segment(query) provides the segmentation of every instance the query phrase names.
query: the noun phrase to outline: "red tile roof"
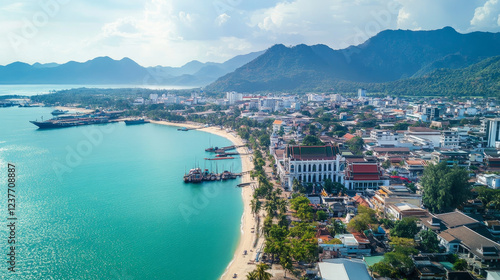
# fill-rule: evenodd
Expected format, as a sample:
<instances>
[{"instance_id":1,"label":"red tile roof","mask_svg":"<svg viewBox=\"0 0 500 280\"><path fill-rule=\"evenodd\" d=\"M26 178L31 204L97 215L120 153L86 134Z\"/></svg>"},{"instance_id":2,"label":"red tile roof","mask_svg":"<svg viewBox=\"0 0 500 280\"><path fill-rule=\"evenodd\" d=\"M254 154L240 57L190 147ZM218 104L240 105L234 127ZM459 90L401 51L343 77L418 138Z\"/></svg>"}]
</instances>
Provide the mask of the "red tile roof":
<instances>
[{"instance_id":1,"label":"red tile roof","mask_svg":"<svg viewBox=\"0 0 500 280\"><path fill-rule=\"evenodd\" d=\"M374 173L378 174L378 167L376 163L372 163L374 164L352 164L352 172L355 173Z\"/></svg>"},{"instance_id":2,"label":"red tile roof","mask_svg":"<svg viewBox=\"0 0 500 280\"><path fill-rule=\"evenodd\" d=\"M370 242L367 237L366 237L364 233L354 232L352 234L359 244L370 244Z\"/></svg>"},{"instance_id":3,"label":"red tile roof","mask_svg":"<svg viewBox=\"0 0 500 280\"><path fill-rule=\"evenodd\" d=\"M379 180L380 178L380 176L378 175L358 175L354 174L353 177L354 180L361 180L359 181L368 180Z\"/></svg>"},{"instance_id":4,"label":"red tile roof","mask_svg":"<svg viewBox=\"0 0 500 280\"><path fill-rule=\"evenodd\" d=\"M351 140L353 138L357 136L349 133L346 133L343 137L347 140Z\"/></svg>"}]
</instances>

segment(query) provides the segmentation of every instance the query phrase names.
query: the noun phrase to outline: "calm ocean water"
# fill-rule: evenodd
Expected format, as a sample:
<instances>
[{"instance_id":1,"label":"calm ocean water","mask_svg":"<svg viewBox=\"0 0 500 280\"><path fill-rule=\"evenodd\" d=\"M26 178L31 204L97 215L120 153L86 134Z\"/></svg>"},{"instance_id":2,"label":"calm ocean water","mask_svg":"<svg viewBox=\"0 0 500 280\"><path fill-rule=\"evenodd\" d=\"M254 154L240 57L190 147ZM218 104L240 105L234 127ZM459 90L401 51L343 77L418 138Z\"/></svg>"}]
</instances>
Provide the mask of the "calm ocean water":
<instances>
[{"instance_id":1,"label":"calm ocean water","mask_svg":"<svg viewBox=\"0 0 500 280\"><path fill-rule=\"evenodd\" d=\"M239 180L191 185L181 182L184 172L195 165L210 168L209 162L202 159L210 155L203 150L210 144L222 146L231 144L227 139L199 131L179 132L176 128L152 124L126 126L122 123L38 131L28 120L50 118L51 108L0 108L0 222L0 260L0 279L216 279L221 275L231 259L237 244L242 211L241 190L235 187ZM16 274L7 271L8 236L7 221L7 163L15 163L17 176L16 197ZM240 160L217 161L219 173L224 169L241 170Z\"/></svg>"},{"instance_id":2,"label":"calm ocean water","mask_svg":"<svg viewBox=\"0 0 500 280\"><path fill-rule=\"evenodd\" d=\"M0 85L0 96L5 95L18 95L31 96L41 94L47 94L53 91L65 90L69 89L86 87L87 88L111 88L115 89L120 88L136 88L159 89L188 89L193 87L187 86L158 85L150 85L146 84L140 85L77 85L69 84L71 85L63 84L44 84L40 85L38 84L28 85L22 84L24 85Z\"/></svg>"}]
</instances>

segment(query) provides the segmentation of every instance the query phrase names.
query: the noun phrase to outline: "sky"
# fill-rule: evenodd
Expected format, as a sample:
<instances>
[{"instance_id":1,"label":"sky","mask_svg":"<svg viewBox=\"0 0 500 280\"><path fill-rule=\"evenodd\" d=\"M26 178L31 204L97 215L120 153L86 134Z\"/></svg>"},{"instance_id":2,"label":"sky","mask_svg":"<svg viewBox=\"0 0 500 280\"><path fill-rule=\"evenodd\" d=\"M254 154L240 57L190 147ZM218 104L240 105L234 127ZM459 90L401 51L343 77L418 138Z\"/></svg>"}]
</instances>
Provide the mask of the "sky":
<instances>
[{"instance_id":1,"label":"sky","mask_svg":"<svg viewBox=\"0 0 500 280\"><path fill-rule=\"evenodd\" d=\"M144 66L180 66L192 60L222 62L237 55L264 50L275 44L293 45L302 44L324 44L336 49L359 44L383 30L390 29L430 30L450 26L462 33L477 31L500 32L500 0L268 0L129 0L125 1L111 0L18 0L14 1L1 1L0 7L0 66L17 61L29 63L64 63L71 60L82 62L101 56L108 56L114 59L128 57Z\"/></svg>"}]
</instances>

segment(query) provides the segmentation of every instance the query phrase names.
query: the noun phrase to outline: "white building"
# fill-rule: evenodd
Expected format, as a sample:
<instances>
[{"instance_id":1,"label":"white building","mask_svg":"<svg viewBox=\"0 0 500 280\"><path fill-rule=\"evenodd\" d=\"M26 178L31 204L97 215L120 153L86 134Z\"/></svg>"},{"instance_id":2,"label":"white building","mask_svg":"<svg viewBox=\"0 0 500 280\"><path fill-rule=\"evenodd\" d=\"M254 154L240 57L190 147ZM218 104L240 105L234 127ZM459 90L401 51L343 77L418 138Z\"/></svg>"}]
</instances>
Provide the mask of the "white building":
<instances>
[{"instance_id":1,"label":"white building","mask_svg":"<svg viewBox=\"0 0 500 280\"><path fill-rule=\"evenodd\" d=\"M226 97L228 100L230 105L232 105L243 100L243 94L232 91L233 92L227 92Z\"/></svg>"},{"instance_id":2,"label":"white building","mask_svg":"<svg viewBox=\"0 0 500 280\"><path fill-rule=\"evenodd\" d=\"M294 146L288 145L283 153L282 158L278 158L278 174L284 187L292 187L294 178L303 183L323 183L326 179L330 179L333 182L338 182L342 183L343 173L343 161L337 146L326 145L324 146Z\"/></svg>"},{"instance_id":3,"label":"white building","mask_svg":"<svg viewBox=\"0 0 500 280\"><path fill-rule=\"evenodd\" d=\"M396 132L387 130L373 129L370 133L370 138L376 141L377 141L376 147L377 146L381 147L386 146L396 146L396 147L400 146L400 141L403 137L404 136Z\"/></svg>"},{"instance_id":4,"label":"white building","mask_svg":"<svg viewBox=\"0 0 500 280\"><path fill-rule=\"evenodd\" d=\"M441 134L440 143L440 147L443 148L459 148L459 136L457 131L442 131Z\"/></svg>"},{"instance_id":5,"label":"white building","mask_svg":"<svg viewBox=\"0 0 500 280\"><path fill-rule=\"evenodd\" d=\"M481 174L477 176L477 182L484 185L487 185L489 188L496 189L500 188L500 175L494 174Z\"/></svg>"},{"instance_id":6,"label":"white building","mask_svg":"<svg viewBox=\"0 0 500 280\"><path fill-rule=\"evenodd\" d=\"M425 139L431 141L434 147L438 147L440 146L441 136L441 132L438 130L431 129L423 127L409 127L407 132L405 134L407 137L414 136Z\"/></svg>"},{"instance_id":7,"label":"white building","mask_svg":"<svg viewBox=\"0 0 500 280\"><path fill-rule=\"evenodd\" d=\"M366 89L364 89L360 88L359 90L358 88L358 99L364 99L366 96Z\"/></svg>"},{"instance_id":8,"label":"white building","mask_svg":"<svg viewBox=\"0 0 500 280\"><path fill-rule=\"evenodd\" d=\"M322 102L324 101L324 97L320 95L311 93L309 94L307 94L308 100L310 102Z\"/></svg>"},{"instance_id":9,"label":"white building","mask_svg":"<svg viewBox=\"0 0 500 280\"><path fill-rule=\"evenodd\" d=\"M487 139L487 147L500 149L500 118L488 118L490 119L485 119L486 123L485 124Z\"/></svg>"}]
</instances>

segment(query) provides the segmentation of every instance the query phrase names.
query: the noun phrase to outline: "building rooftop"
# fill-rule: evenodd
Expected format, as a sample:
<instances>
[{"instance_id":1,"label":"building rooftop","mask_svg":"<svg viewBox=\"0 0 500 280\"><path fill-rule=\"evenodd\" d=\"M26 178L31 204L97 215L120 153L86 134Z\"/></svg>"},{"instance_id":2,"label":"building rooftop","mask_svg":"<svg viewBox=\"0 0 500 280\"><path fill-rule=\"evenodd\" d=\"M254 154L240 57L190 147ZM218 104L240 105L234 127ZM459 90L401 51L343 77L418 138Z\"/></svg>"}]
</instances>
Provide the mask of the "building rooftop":
<instances>
[{"instance_id":1,"label":"building rooftop","mask_svg":"<svg viewBox=\"0 0 500 280\"><path fill-rule=\"evenodd\" d=\"M370 280L372 279L369 274L366 267L365 263L361 260L355 259L349 259L340 258L336 259L327 259L322 262L318 263L321 279L328 280Z\"/></svg>"},{"instance_id":2,"label":"building rooftop","mask_svg":"<svg viewBox=\"0 0 500 280\"><path fill-rule=\"evenodd\" d=\"M293 160L331 160L335 159L337 154L339 154L339 150L337 146L326 145L324 146L287 146L285 150L286 156Z\"/></svg>"},{"instance_id":3,"label":"building rooftop","mask_svg":"<svg viewBox=\"0 0 500 280\"><path fill-rule=\"evenodd\" d=\"M469 228L465 226L453 228L444 231L459 240L464 245L469 249L471 253L481 258L488 259L500 259L500 244L489 239L481 235Z\"/></svg>"},{"instance_id":4,"label":"building rooftop","mask_svg":"<svg viewBox=\"0 0 500 280\"><path fill-rule=\"evenodd\" d=\"M435 217L439 219L447 228L452 228L460 226L478 223L480 222L470 217L459 211L453 211L455 212L451 212L440 214L435 215Z\"/></svg>"},{"instance_id":5,"label":"building rooftop","mask_svg":"<svg viewBox=\"0 0 500 280\"><path fill-rule=\"evenodd\" d=\"M441 133L437 130L436 130L424 127L408 127L408 131L411 132L436 132Z\"/></svg>"}]
</instances>

